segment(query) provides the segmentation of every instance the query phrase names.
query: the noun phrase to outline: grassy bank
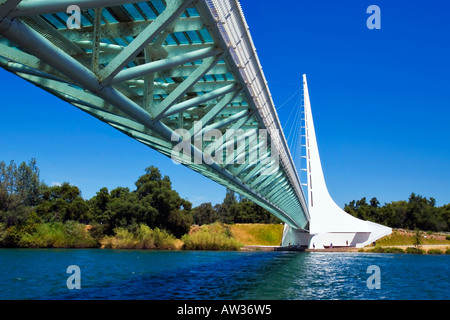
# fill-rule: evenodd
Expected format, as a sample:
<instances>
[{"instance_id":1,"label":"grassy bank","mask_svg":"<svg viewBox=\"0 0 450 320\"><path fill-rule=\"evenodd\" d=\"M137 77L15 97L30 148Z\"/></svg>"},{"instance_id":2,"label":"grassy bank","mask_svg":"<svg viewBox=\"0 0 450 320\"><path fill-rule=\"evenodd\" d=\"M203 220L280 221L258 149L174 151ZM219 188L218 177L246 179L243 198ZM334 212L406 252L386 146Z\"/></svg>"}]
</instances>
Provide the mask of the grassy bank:
<instances>
[{"instance_id":1,"label":"grassy bank","mask_svg":"<svg viewBox=\"0 0 450 320\"><path fill-rule=\"evenodd\" d=\"M190 232L179 239L165 230L157 228L152 229L145 224L141 224L132 228L115 228L113 235L103 235L101 225L85 225L74 221L60 222L49 222L43 223L39 221L29 222L21 228L13 227L8 229L0 223L0 247L47 248L96 248L119 249L182 250L221 250L226 251L239 250L245 245L279 245L282 237L283 226L278 224L230 224L216 223L191 227Z\"/></svg>"},{"instance_id":2,"label":"grassy bank","mask_svg":"<svg viewBox=\"0 0 450 320\"><path fill-rule=\"evenodd\" d=\"M229 226L231 233L235 237L237 241L245 245L279 246L282 240L283 228L284 226L281 224L234 224Z\"/></svg>"},{"instance_id":3,"label":"grassy bank","mask_svg":"<svg viewBox=\"0 0 450 320\"><path fill-rule=\"evenodd\" d=\"M158 229L153 230L142 224L139 229L134 233L122 228L115 229L115 236L107 236L100 241L102 248L129 249L160 249L209 250L215 250L230 251L239 250L245 245L278 246L281 242L283 230L283 225L279 224L232 224L215 223L199 226L193 226L188 234L184 235L181 239L176 239L164 231Z\"/></svg>"},{"instance_id":4,"label":"grassy bank","mask_svg":"<svg viewBox=\"0 0 450 320\"><path fill-rule=\"evenodd\" d=\"M376 241L377 246L403 246L414 245L416 240L416 232L412 231L400 229L394 229L391 235L386 236ZM425 245L450 245L450 240L447 239L448 235L443 234L439 233L420 232L420 244Z\"/></svg>"},{"instance_id":5,"label":"grassy bank","mask_svg":"<svg viewBox=\"0 0 450 320\"><path fill-rule=\"evenodd\" d=\"M417 235L415 231L400 229L394 229L391 235L386 236L376 241L376 247L366 247L359 250L361 252L390 253L429 254L450 254L450 236L442 233L425 232L421 232Z\"/></svg>"}]
</instances>

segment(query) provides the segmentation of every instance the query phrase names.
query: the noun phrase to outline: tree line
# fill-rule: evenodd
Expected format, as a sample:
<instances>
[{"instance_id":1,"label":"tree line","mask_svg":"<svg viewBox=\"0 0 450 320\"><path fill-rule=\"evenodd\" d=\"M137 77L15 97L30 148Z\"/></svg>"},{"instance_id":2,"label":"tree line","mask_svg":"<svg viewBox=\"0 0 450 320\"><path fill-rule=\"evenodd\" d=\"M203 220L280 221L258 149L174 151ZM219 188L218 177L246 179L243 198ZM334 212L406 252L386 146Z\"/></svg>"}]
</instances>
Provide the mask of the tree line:
<instances>
[{"instance_id":1,"label":"tree line","mask_svg":"<svg viewBox=\"0 0 450 320\"><path fill-rule=\"evenodd\" d=\"M183 198L174 190L169 177L162 175L157 167L151 166L145 169L145 173L136 180L134 191L124 187L118 187L114 189L102 188L91 199L84 199L79 188L66 182L59 185L49 186L40 180L40 173L35 159L31 159L28 163L23 162L18 165L13 161L8 164L0 161L0 246L40 246L49 234L53 236L48 242L78 242L82 247L84 241L89 242L88 246L97 246L102 238L115 235L117 230L127 230L131 233L146 230L143 226L164 231L177 238L181 238L190 231L192 224L203 225L218 222L227 224L240 223L282 223L266 210L228 189L222 204L204 203L192 209L192 203ZM450 231L450 204L437 207L435 199L423 197L412 193L407 201L394 201L381 206L376 197L367 202L366 197L346 204L344 210L358 218L371 221L395 228L416 229L435 231ZM89 235L85 234L89 224Z\"/></svg>"},{"instance_id":2,"label":"tree line","mask_svg":"<svg viewBox=\"0 0 450 320\"><path fill-rule=\"evenodd\" d=\"M40 172L34 158L27 163L23 162L18 166L13 160L8 164L0 161L0 246L19 246L29 244L32 238L37 241L38 233L54 232L54 237L62 237L62 234L74 232L83 237L79 224L89 225L89 232L98 242L102 237L114 235L116 230L125 229L132 232L142 229L142 225L163 230L178 238L188 233L192 225L213 223L217 221L227 223L247 222L252 223L262 223L278 221L269 212L243 198L237 199L234 192L228 190L222 204L205 203L193 209L191 202L183 198L174 190L169 177L162 175L157 167L151 166L145 169L145 174L139 177L135 184L135 189L120 187L110 190L106 187L102 188L91 199L84 199L79 188L66 182L59 185L49 186L40 180Z\"/></svg>"},{"instance_id":3,"label":"tree line","mask_svg":"<svg viewBox=\"0 0 450 320\"><path fill-rule=\"evenodd\" d=\"M399 228L413 230L417 229L427 231L439 231L450 232L450 204L445 205L438 207L434 198L427 198L412 192L407 201L403 200L399 201L393 201L380 206L380 202L374 196L368 203L365 197L359 200L354 200L344 205L344 210L348 213L360 219L367 220L394 228Z\"/></svg>"}]
</instances>

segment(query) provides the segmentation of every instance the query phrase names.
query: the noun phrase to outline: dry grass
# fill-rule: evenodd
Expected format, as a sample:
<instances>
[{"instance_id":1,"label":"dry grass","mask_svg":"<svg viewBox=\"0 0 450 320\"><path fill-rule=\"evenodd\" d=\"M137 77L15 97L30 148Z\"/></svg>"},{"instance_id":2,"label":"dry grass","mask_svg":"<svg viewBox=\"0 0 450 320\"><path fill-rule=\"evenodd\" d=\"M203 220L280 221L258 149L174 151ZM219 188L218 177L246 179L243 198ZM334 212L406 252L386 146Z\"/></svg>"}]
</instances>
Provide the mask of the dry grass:
<instances>
[{"instance_id":1,"label":"dry grass","mask_svg":"<svg viewBox=\"0 0 450 320\"><path fill-rule=\"evenodd\" d=\"M415 236L416 236L414 231L405 230L401 229L394 229L392 234L384 237L376 241L376 244L380 246L407 246L414 245ZM434 233L428 234L425 232L421 232L420 241L422 245L450 245L450 240L446 240L446 239L444 234Z\"/></svg>"},{"instance_id":2,"label":"dry grass","mask_svg":"<svg viewBox=\"0 0 450 320\"><path fill-rule=\"evenodd\" d=\"M283 229L283 224L235 224L229 226L231 232L236 239L241 243L245 245L257 245L272 246L276 246L280 245L282 239Z\"/></svg>"}]
</instances>

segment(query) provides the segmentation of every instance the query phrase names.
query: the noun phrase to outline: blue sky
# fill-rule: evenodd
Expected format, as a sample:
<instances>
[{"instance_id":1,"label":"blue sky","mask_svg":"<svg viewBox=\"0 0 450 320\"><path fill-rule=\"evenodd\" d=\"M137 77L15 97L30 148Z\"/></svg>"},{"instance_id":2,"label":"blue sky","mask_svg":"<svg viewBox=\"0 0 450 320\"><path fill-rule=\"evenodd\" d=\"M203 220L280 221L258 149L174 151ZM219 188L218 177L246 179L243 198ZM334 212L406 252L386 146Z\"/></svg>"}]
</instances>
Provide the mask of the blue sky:
<instances>
[{"instance_id":1,"label":"blue sky","mask_svg":"<svg viewBox=\"0 0 450 320\"><path fill-rule=\"evenodd\" d=\"M413 192L436 199L439 206L450 202L450 128L450 28L448 24L449 1L369 1L357 0L339 1L325 0L321 1L291 0L277 3L267 0L241 0L242 6L276 106L282 106L279 111L280 120L287 133L295 123L291 116L293 108L298 108L296 93L301 85L302 73L307 74L312 107L322 164L330 193L340 207L354 199L377 197L381 203L406 199ZM157 165L162 173L170 176L174 189L196 205L205 202L222 202L225 192L223 187L180 165L174 165L170 159L126 136L87 114L1 69L0 74L0 93L2 97L0 105L0 160L22 162L34 157L41 171L41 178L48 184L67 181L81 188L84 198L90 198L102 187L114 188L118 186L134 188L134 183L148 165ZM370 30L366 27L367 7L374 4L381 8L381 30Z\"/></svg>"}]
</instances>

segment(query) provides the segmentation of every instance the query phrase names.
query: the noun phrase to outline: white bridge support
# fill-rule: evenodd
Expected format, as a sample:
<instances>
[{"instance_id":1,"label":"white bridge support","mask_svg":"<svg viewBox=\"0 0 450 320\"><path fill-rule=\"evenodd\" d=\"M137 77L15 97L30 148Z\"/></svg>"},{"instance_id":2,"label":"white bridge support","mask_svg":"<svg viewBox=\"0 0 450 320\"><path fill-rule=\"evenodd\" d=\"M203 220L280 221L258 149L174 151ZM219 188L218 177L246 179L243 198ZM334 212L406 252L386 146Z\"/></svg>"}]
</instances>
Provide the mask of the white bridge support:
<instances>
[{"instance_id":1,"label":"white bridge support","mask_svg":"<svg viewBox=\"0 0 450 320\"><path fill-rule=\"evenodd\" d=\"M314 126L308 89L306 75L303 75L304 103L305 136L306 154L306 163L308 194L308 210L310 215L309 232L304 232L292 228L286 225L284 231L282 245L297 245L308 246L308 248L323 249L332 245L334 247L363 247L392 232L391 228L368 221L361 220L352 216L344 211L334 202L327 189L321 164Z\"/></svg>"}]
</instances>

